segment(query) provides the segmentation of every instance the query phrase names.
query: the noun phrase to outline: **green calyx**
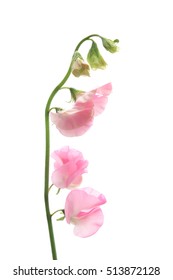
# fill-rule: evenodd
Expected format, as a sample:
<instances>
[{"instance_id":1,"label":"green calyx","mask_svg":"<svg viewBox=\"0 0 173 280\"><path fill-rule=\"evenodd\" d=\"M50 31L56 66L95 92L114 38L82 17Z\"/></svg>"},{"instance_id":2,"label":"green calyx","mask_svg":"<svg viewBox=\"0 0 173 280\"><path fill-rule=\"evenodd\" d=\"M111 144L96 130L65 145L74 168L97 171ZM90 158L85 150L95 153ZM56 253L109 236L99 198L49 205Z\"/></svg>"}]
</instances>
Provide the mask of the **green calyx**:
<instances>
[{"instance_id":1,"label":"green calyx","mask_svg":"<svg viewBox=\"0 0 173 280\"><path fill-rule=\"evenodd\" d=\"M72 58L72 63L76 61L78 58L82 60L84 60L81 54L77 51L75 51Z\"/></svg>"},{"instance_id":2,"label":"green calyx","mask_svg":"<svg viewBox=\"0 0 173 280\"><path fill-rule=\"evenodd\" d=\"M75 102L77 98L77 95L79 95L85 91L75 89L73 88L69 88L71 95L72 100Z\"/></svg>"},{"instance_id":3,"label":"green calyx","mask_svg":"<svg viewBox=\"0 0 173 280\"><path fill-rule=\"evenodd\" d=\"M50 112L53 110L57 111L56 112L56 113L60 111L63 111L63 109L58 107L53 107L49 109L49 113ZM53 185L50 185L52 186L49 188L50 190Z\"/></svg>"}]
</instances>

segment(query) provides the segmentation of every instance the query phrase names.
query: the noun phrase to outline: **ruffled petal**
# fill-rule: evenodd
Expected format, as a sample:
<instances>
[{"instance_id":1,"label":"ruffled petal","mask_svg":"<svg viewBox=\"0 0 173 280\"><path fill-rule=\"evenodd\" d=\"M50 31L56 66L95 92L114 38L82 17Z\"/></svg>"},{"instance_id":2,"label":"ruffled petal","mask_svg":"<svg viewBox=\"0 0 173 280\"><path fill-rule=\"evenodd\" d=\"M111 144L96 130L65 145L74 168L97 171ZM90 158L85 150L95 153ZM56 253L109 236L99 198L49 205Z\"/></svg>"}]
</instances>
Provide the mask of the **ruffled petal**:
<instances>
[{"instance_id":1,"label":"ruffled petal","mask_svg":"<svg viewBox=\"0 0 173 280\"><path fill-rule=\"evenodd\" d=\"M80 184L82 180L82 174L87 172L88 161L84 160L83 155L79 150L73 149L68 146L65 146L59 150L53 151L52 156L55 160L54 166L55 168L54 172L52 174L52 183L59 188L69 188L74 187Z\"/></svg>"},{"instance_id":2,"label":"ruffled petal","mask_svg":"<svg viewBox=\"0 0 173 280\"><path fill-rule=\"evenodd\" d=\"M96 89L97 93L101 94L105 96L109 95L112 91L112 84L110 83L108 83Z\"/></svg>"},{"instance_id":3,"label":"ruffled petal","mask_svg":"<svg viewBox=\"0 0 173 280\"><path fill-rule=\"evenodd\" d=\"M79 102L85 104L85 102L87 102L92 101L94 106L94 116L96 116L102 113L104 110L108 100L108 95L111 93L112 89L112 84L110 83L107 84L102 86L89 92L83 93L82 92L78 98L76 103L78 104Z\"/></svg>"},{"instance_id":4,"label":"ruffled petal","mask_svg":"<svg viewBox=\"0 0 173 280\"><path fill-rule=\"evenodd\" d=\"M74 162L73 167L74 167L73 172L69 173L69 177L67 181L67 185L71 187L70 185L73 184L71 185L76 185L77 187L77 182L81 181L77 178L84 173L88 172L87 171L86 169L88 165L88 161L83 161L85 160L76 162L76 165Z\"/></svg>"},{"instance_id":5,"label":"ruffled petal","mask_svg":"<svg viewBox=\"0 0 173 280\"><path fill-rule=\"evenodd\" d=\"M96 116L102 113L104 110L108 101L108 95L111 93L112 89L112 85L113 84L109 83L105 85L96 89L93 93L92 96L92 100L94 104L94 112L95 116Z\"/></svg>"},{"instance_id":6,"label":"ruffled petal","mask_svg":"<svg viewBox=\"0 0 173 280\"><path fill-rule=\"evenodd\" d=\"M66 188L71 184L71 180L69 179L72 173L73 174L76 170L75 171L75 166L72 161L67 164L63 165L57 169L52 173L52 178L51 176L52 182L56 187L61 188ZM79 173L80 175L82 174L80 173ZM74 178L73 179L74 181Z\"/></svg>"},{"instance_id":7,"label":"ruffled petal","mask_svg":"<svg viewBox=\"0 0 173 280\"><path fill-rule=\"evenodd\" d=\"M82 214L82 213L79 214L75 221L74 234L80 237L84 237L82 238L88 237L96 233L102 225L104 220L104 217L101 209L98 207L86 214L87 213Z\"/></svg>"},{"instance_id":8,"label":"ruffled petal","mask_svg":"<svg viewBox=\"0 0 173 280\"><path fill-rule=\"evenodd\" d=\"M87 102L84 107L83 104L75 104L75 106L70 110L54 113L51 112L50 115L52 121L56 126L59 131L65 136L69 137L80 136L83 134L92 126L94 114L93 107L93 103L91 102Z\"/></svg>"},{"instance_id":9,"label":"ruffled petal","mask_svg":"<svg viewBox=\"0 0 173 280\"><path fill-rule=\"evenodd\" d=\"M90 210L103 204L106 202L106 198L101 194L91 188L83 188L85 189L72 190L69 194L66 199L65 208L65 212L67 223L70 223L70 220L76 217L82 211Z\"/></svg>"}]
</instances>

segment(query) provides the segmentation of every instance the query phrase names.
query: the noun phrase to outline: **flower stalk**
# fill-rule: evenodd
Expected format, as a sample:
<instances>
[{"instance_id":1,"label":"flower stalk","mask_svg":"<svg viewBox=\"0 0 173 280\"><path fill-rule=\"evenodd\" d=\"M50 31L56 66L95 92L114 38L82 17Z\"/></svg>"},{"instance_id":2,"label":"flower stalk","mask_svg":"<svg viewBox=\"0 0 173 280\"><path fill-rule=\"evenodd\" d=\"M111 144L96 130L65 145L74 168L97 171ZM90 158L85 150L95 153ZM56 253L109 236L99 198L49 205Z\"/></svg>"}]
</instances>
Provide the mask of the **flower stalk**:
<instances>
[{"instance_id":1,"label":"flower stalk","mask_svg":"<svg viewBox=\"0 0 173 280\"><path fill-rule=\"evenodd\" d=\"M50 106L53 99L56 94L61 87L62 87L69 77L71 73L71 64L64 78L58 86L54 89L49 98L46 105L45 112L45 126L46 142L45 161L45 180L44 193L44 197L46 213L47 220L49 233L50 243L51 244L52 258L53 260L57 260L57 256L56 249L54 234L53 230L53 226L51 218L49 203L49 195L48 197L49 189L49 170L50 150L50 131L49 116Z\"/></svg>"}]
</instances>

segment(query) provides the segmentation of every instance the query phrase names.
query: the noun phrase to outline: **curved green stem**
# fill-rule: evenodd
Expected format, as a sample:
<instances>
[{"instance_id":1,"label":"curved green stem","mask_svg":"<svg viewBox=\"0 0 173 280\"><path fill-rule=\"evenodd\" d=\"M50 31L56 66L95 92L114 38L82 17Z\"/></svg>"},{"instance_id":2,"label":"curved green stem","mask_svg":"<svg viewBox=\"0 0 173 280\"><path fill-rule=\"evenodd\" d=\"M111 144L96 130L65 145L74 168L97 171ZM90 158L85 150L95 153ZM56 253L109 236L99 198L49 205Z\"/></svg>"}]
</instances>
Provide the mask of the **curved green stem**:
<instances>
[{"instance_id":1,"label":"curved green stem","mask_svg":"<svg viewBox=\"0 0 173 280\"><path fill-rule=\"evenodd\" d=\"M85 43L85 41L90 39L90 37L96 37L103 38L99 35L97 34L94 34L90 35L86 37L82 40L80 41L75 50L76 52L82 44L84 41Z\"/></svg>"},{"instance_id":2,"label":"curved green stem","mask_svg":"<svg viewBox=\"0 0 173 280\"><path fill-rule=\"evenodd\" d=\"M56 113L58 111L62 111L64 109L57 107L53 107L49 109L49 112L53 110L56 110Z\"/></svg>"},{"instance_id":3,"label":"curved green stem","mask_svg":"<svg viewBox=\"0 0 173 280\"><path fill-rule=\"evenodd\" d=\"M60 209L55 211L51 214L51 217L55 214L59 212L63 213L64 215L65 211L64 213L64 209Z\"/></svg>"},{"instance_id":4,"label":"curved green stem","mask_svg":"<svg viewBox=\"0 0 173 280\"><path fill-rule=\"evenodd\" d=\"M56 94L62 87L65 83L69 77L71 73L71 68L72 62L71 62L68 70L65 76L61 82L57 85L50 95L46 105L45 112L45 124L46 142L45 161L45 180L44 193L44 197L46 213L47 220L49 233L51 247L52 255L53 260L57 260L57 256L56 249L54 234L53 230L53 226L51 218L49 203L49 199L48 195L49 191L49 168L50 148L50 135L49 118L50 106L53 99ZM92 34L92 35L86 37L82 40L80 41L75 50L76 52L82 44L84 42L87 40L91 37L96 36L101 38L102 37L96 34Z\"/></svg>"}]
</instances>

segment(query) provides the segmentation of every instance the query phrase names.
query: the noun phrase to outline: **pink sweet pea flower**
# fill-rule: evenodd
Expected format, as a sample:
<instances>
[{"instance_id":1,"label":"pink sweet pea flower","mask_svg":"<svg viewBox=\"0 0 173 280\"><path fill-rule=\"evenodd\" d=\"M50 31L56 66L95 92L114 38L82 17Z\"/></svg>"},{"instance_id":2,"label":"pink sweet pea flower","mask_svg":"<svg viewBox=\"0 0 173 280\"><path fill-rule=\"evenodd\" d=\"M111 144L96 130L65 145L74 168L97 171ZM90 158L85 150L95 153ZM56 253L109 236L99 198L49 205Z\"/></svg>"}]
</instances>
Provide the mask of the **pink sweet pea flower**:
<instances>
[{"instance_id":1,"label":"pink sweet pea flower","mask_svg":"<svg viewBox=\"0 0 173 280\"><path fill-rule=\"evenodd\" d=\"M60 111L56 113L50 113L51 121L55 124L57 129L65 136L71 137L75 136L79 136L85 133L91 126L93 122L94 114L93 106L93 102L89 101L87 101L84 103L78 102L78 104L75 104L73 108L69 110Z\"/></svg>"},{"instance_id":2,"label":"pink sweet pea flower","mask_svg":"<svg viewBox=\"0 0 173 280\"><path fill-rule=\"evenodd\" d=\"M98 192L91 188L82 188L84 189L80 189L72 190L69 194L66 199L65 208L65 214L67 223L71 223L75 225L74 230L74 234L80 237L88 237L96 233L102 225L104 219L102 211L99 206L105 203L106 203L106 199L103 194L98 193Z\"/></svg>"},{"instance_id":3,"label":"pink sweet pea flower","mask_svg":"<svg viewBox=\"0 0 173 280\"><path fill-rule=\"evenodd\" d=\"M54 166L55 170L54 171L51 178L54 185L59 188L70 188L78 186L81 183L82 179L82 174L87 172L86 169L88 165L88 161L84 160L83 156L81 152L77 150L69 148L67 145L59 150L53 151L52 156L55 160Z\"/></svg>"},{"instance_id":4,"label":"pink sweet pea flower","mask_svg":"<svg viewBox=\"0 0 173 280\"><path fill-rule=\"evenodd\" d=\"M102 113L104 110L108 100L108 96L112 90L112 86L110 82L108 84L88 92L83 93L78 93L76 97L77 100L72 109L67 110L63 110L56 113L50 113L51 120L55 124L57 129L65 136L71 137L76 136L81 136L92 126L94 117Z\"/></svg>"}]
</instances>

